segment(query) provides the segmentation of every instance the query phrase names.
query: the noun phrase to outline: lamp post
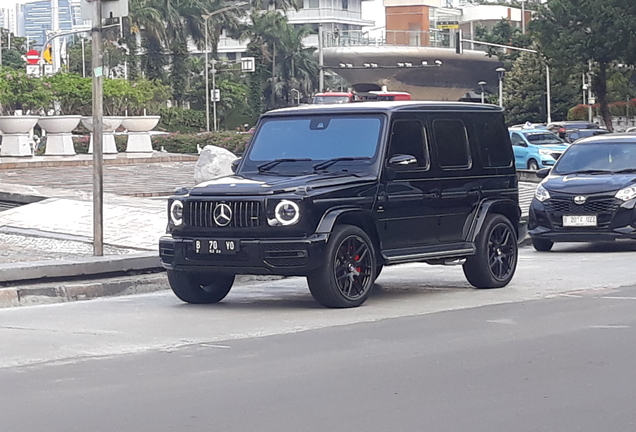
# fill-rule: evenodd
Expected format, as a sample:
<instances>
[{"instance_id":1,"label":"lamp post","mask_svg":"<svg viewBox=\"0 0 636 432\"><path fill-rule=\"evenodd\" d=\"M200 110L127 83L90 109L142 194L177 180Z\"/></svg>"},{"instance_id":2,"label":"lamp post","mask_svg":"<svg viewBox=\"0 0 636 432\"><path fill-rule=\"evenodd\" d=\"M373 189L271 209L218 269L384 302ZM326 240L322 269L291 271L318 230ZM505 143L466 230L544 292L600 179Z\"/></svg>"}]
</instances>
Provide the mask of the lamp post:
<instances>
[{"instance_id":1,"label":"lamp post","mask_svg":"<svg viewBox=\"0 0 636 432\"><path fill-rule=\"evenodd\" d=\"M205 37L205 65L206 111L206 131L210 133L210 117L209 108L210 102L209 75L209 63L208 22L209 18L220 13L233 9L239 8L248 4L248 2L240 2L233 5L216 10L208 14L200 15L204 19L205 27L204 25ZM213 64L212 66L213 90L215 94L214 103L214 130L217 131L216 112L216 101L215 72L214 57L212 60Z\"/></svg>"},{"instance_id":2,"label":"lamp post","mask_svg":"<svg viewBox=\"0 0 636 432\"><path fill-rule=\"evenodd\" d=\"M487 85L487 82L483 81L481 81L477 83L480 86L481 90L481 103L483 104L485 103L484 94L484 86Z\"/></svg>"},{"instance_id":3,"label":"lamp post","mask_svg":"<svg viewBox=\"0 0 636 432\"><path fill-rule=\"evenodd\" d=\"M496 70L494 71L498 73L499 87L499 106L503 108L503 78L506 71L506 69L502 67L499 68L495 69Z\"/></svg>"}]
</instances>

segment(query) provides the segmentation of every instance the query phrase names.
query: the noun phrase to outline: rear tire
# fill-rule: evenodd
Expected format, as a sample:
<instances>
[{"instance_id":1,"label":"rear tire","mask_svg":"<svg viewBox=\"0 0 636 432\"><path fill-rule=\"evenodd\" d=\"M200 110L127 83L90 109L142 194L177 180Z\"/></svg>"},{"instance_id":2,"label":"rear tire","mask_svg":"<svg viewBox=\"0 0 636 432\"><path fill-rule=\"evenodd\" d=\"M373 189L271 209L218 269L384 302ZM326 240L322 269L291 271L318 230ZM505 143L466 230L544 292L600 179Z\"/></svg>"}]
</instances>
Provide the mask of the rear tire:
<instances>
[{"instance_id":1,"label":"rear tire","mask_svg":"<svg viewBox=\"0 0 636 432\"><path fill-rule=\"evenodd\" d=\"M372 241L364 231L356 226L342 224L335 226L329 238L325 252L325 258L320 270L307 276L309 288L314 299L323 306L333 308L342 308L357 307L366 301L374 284L377 268L375 252Z\"/></svg>"},{"instance_id":2,"label":"rear tire","mask_svg":"<svg viewBox=\"0 0 636 432\"><path fill-rule=\"evenodd\" d=\"M228 294L232 287L235 277L234 275L207 273L201 273L167 270L167 275L171 288L176 296L183 301L192 304L205 304L216 303L222 300Z\"/></svg>"},{"instance_id":3,"label":"rear tire","mask_svg":"<svg viewBox=\"0 0 636 432\"><path fill-rule=\"evenodd\" d=\"M464 273L469 283L477 288L498 288L507 285L515 274L518 256L517 239L516 231L509 219L499 213L488 215L475 243L477 250L476 254L467 258L463 266Z\"/></svg>"},{"instance_id":4,"label":"rear tire","mask_svg":"<svg viewBox=\"0 0 636 432\"><path fill-rule=\"evenodd\" d=\"M538 251L547 252L551 250L553 246L554 242L546 239L532 238L532 243L534 248Z\"/></svg>"},{"instance_id":5,"label":"rear tire","mask_svg":"<svg viewBox=\"0 0 636 432\"><path fill-rule=\"evenodd\" d=\"M534 160L530 160L528 163L528 169L531 170L535 171L539 170L539 166L537 162Z\"/></svg>"}]
</instances>

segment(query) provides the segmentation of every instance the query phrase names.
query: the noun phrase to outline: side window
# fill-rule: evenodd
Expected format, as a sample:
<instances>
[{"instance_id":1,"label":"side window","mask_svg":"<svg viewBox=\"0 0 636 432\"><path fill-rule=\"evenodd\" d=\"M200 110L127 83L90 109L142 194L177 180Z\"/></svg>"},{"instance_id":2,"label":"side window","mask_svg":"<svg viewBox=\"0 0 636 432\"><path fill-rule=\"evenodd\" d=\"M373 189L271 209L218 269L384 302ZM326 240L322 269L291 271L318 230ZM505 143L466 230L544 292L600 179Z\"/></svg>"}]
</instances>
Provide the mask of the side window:
<instances>
[{"instance_id":1,"label":"side window","mask_svg":"<svg viewBox=\"0 0 636 432\"><path fill-rule=\"evenodd\" d=\"M520 146L524 144L525 142L518 133L513 133L511 136L511 141L513 145Z\"/></svg>"},{"instance_id":2,"label":"side window","mask_svg":"<svg viewBox=\"0 0 636 432\"><path fill-rule=\"evenodd\" d=\"M513 155L509 141L509 133L500 115L482 115L475 115L472 124L477 138L479 154L484 167L489 168L498 168L509 167L512 165Z\"/></svg>"},{"instance_id":3,"label":"side window","mask_svg":"<svg viewBox=\"0 0 636 432\"><path fill-rule=\"evenodd\" d=\"M440 166L445 169L469 169L471 166L471 158L467 132L465 125L462 120L447 119L442 120L437 120L433 121L433 129Z\"/></svg>"},{"instance_id":4,"label":"side window","mask_svg":"<svg viewBox=\"0 0 636 432\"><path fill-rule=\"evenodd\" d=\"M427 145L426 138L423 126L421 122L416 120L396 120L392 125L389 148L389 158L396 155L412 155L418 160L418 168L428 169L430 160Z\"/></svg>"}]
</instances>

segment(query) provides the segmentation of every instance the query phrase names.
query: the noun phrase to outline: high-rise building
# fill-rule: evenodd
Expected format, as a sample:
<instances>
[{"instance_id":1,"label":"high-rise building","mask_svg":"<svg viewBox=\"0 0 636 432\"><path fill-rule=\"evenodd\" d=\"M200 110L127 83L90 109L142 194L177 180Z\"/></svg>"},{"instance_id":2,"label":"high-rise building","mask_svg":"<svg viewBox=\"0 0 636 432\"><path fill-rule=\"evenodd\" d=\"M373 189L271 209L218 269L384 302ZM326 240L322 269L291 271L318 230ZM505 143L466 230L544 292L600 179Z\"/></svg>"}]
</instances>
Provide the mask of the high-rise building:
<instances>
[{"instance_id":1,"label":"high-rise building","mask_svg":"<svg viewBox=\"0 0 636 432\"><path fill-rule=\"evenodd\" d=\"M0 8L0 27L8 30L14 33L17 31L15 9L9 8Z\"/></svg>"},{"instance_id":2,"label":"high-rise building","mask_svg":"<svg viewBox=\"0 0 636 432\"><path fill-rule=\"evenodd\" d=\"M21 36L28 36L30 40L35 41L35 48L42 48L47 39L46 31L51 29L51 2L47 0L31 2L22 5L18 5L18 34ZM60 30L71 30L73 27L72 0L58 0L58 6L59 26Z\"/></svg>"}]
</instances>

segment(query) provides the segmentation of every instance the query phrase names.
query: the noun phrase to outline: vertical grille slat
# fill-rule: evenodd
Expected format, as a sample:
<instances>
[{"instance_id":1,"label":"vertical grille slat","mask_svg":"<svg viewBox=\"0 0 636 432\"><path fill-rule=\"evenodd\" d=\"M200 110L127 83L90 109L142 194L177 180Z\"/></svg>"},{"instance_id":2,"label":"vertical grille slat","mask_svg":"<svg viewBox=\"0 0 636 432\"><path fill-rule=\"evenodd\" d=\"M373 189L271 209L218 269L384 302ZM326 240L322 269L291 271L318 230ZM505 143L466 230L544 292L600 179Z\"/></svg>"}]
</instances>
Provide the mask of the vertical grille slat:
<instances>
[{"instance_id":1,"label":"vertical grille slat","mask_svg":"<svg viewBox=\"0 0 636 432\"><path fill-rule=\"evenodd\" d=\"M261 223L260 219L262 203L259 201L189 201L187 204L187 214L186 221L188 226L206 228L216 228L218 226L214 220L214 209L221 202L226 204L232 209L232 219L227 228L248 228L259 227Z\"/></svg>"}]
</instances>

